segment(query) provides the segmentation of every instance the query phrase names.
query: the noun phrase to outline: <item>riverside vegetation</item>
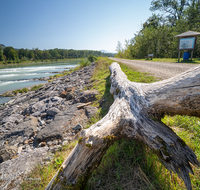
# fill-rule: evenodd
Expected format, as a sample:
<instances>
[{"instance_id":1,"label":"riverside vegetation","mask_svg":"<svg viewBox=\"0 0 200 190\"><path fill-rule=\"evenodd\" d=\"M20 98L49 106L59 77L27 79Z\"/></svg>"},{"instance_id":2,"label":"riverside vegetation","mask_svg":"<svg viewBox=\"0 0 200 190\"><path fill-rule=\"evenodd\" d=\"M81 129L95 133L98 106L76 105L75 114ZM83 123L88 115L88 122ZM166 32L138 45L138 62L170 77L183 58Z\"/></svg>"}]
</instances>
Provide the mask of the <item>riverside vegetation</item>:
<instances>
[{"instance_id":1,"label":"riverside vegetation","mask_svg":"<svg viewBox=\"0 0 200 190\"><path fill-rule=\"evenodd\" d=\"M157 189L170 190L185 189L184 183L174 174L171 175L161 164L155 154L145 145L143 143L136 140L119 140L112 145L104 156L100 164L94 172L92 173L85 189L89 190L92 189ZM95 101L93 101L92 105L98 108L97 114L90 118L85 127L89 127L98 121L107 113L110 106L113 102L113 96L109 93L110 87L109 77L110 73L108 67L113 62L106 58L98 58L91 80L91 85L86 89L95 90L99 90ZM190 146L200 160L200 139L199 132L200 119L198 118L186 116L175 116L173 117L167 116L161 120L169 126ZM64 159L77 142L78 141L74 141L54 155L54 157L48 165L39 165L30 173L28 177L33 178L40 178L40 181L25 181L21 184L22 189L43 189L47 184L53 175L54 175ZM123 64L120 64L122 69L128 77L129 80L137 82L155 82L157 79L151 76L147 73L143 73L135 71L131 68ZM200 188L200 169L193 167L194 175L190 175L193 188L196 190Z\"/></svg>"},{"instance_id":2,"label":"riverside vegetation","mask_svg":"<svg viewBox=\"0 0 200 190\"><path fill-rule=\"evenodd\" d=\"M101 51L85 50L78 50L68 49L70 50L62 49L58 49L58 48L46 50L39 50L38 48L34 48L31 50L22 48L17 50L10 46L6 47L4 45L0 44L0 65L10 64L19 63L23 63L42 62L50 62L55 61L57 62L65 60L72 59L84 58L94 56L108 56L112 57L115 55L112 53L102 53Z\"/></svg>"}]
</instances>

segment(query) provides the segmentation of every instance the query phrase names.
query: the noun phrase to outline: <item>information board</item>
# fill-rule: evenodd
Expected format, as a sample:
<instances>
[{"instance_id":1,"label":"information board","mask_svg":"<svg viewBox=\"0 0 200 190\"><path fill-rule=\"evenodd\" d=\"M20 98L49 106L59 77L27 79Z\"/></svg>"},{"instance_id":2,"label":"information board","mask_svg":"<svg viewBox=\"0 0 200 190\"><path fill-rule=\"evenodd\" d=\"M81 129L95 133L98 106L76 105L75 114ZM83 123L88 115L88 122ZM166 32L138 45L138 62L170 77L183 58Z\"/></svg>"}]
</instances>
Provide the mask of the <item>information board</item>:
<instances>
[{"instance_id":1,"label":"information board","mask_svg":"<svg viewBox=\"0 0 200 190\"><path fill-rule=\"evenodd\" d=\"M195 41L195 37L190 37L192 38L181 38L179 44L179 50L181 50L194 49Z\"/></svg>"}]
</instances>

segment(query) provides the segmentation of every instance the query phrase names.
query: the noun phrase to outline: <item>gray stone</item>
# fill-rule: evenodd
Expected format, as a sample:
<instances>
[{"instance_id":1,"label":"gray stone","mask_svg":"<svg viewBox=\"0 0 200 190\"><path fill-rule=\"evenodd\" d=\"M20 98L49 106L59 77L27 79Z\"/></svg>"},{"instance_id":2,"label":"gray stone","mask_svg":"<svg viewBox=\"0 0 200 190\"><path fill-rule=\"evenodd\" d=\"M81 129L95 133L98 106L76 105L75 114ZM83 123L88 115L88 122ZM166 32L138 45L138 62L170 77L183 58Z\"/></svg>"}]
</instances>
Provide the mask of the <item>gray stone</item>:
<instances>
[{"instance_id":1,"label":"gray stone","mask_svg":"<svg viewBox=\"0 0 200 190\"><path fill-rule=\"evenodd\" d=\"M78 102L83 103L91 102L95 100L95 96L99 93L98 92L97 90L87 90L82 92L75 98L76 99L72 102L75 103L80 103Z\"/></svg>"},{"instance_id":2,"label":"gray stone","mask_svg":"<svg viewBox=\"0 0 200 190\"><path fill-rule=\"evenodd\" d=\"M4 134L0 136L0 145L5 139L10 143L8 144L13 144L11 145L21 142L22 140L24 141L30 138L34 135L37 130L37 126L38 122L36 117L30 116L28 117L27 117L25 121L17 125L15 125L11 126L9 131L6 133L2 133Z\"/></svg>"},{"instance_id":3,"label":"gray stone","mask_svg":"<svg viewBox=\"0 0 200 190\"><path fill-rule=\"evenodd\" d=\"M62 149L62 146L61 145L57 145L55 146L50 148L50 150L53 154L54 153L57 151Z\"/></svg>"},{"instance_id":4,"label":"gray stone","mask_svg":"<svg viewBox=\"0 0 200 190\"><path fill-rule=\"evenodd\" d=\"M44 125L45 123L44 119L43 121L42 119L39 124L40 124L40 126Z\"/></svg>"},{"instance_id":5,"label":"gray stone","mask_svg":"<svg viewBox=\"0 0 200 190\"><path fill-rule=\"evenodd\" d=\"M44 158L43 157L42 161L47 162L47 161L51 161L51 157L49 156L48 156Z\"/></svg>"},{"instance_id":6,"label":"gray stone","mask_svg":"<svg viewBox=\"0 0 200 190\"><path fill-rule=\"evenodd\" d=\"M45 128L38 132L37 136L36 137L37 142L47 141L55 139L62 139L65 132L72 128L74 126L80 123L81 124L85 123L88 121L88 117L85 114L85 113L84 109L78 109L76 104L75 104L71 106L65 111L62 111L55 115L54 120L49 124L47 124Z\"/></svg>"},{"instance_id":7,"label":"gray stone","mask_svg":"<svg viewBox=\"0 0 200 190\"><path fill-rule=\"evenodd\" d=\"M89 105L90 106L86 106L85 109L86 114L89 119L93 116L98 112L98 108L94 107Z\"/></svg>"},{"instance_id":8,"label":"gray stone","mask_svg":"<svg viewBox=\"0 0 200 190\"><path fill-rule=\"evenodd\" d=\"M58 140L53 140L52 144L54 145L58 145Z\"/></svg>"},{"instance_id":9,"label":"gray stone","mask_svg":"<svg viewBox=\"0 0 200 190\"><path fill-rule=\"evenodd\" d=\"M8 122L11 123L19 123L23 121L24 116L19 114L12 114L11 116L3 118L2 123L3 124Z\"/></svg>"},{"instance_id":10,"label":"gray stone","mask_svg":"<svg viewBox=\"0 0 200 190\"><path fill-rule=\"evenodd\" d=\"M17 154L20 154L22 152L22 148L24 147L21 146L19 147L18 148Z\"/></svg>"},{"instance_id":11,"label":"gray stone","mask_svg":"<svg viewBox=\"0 0 200 190\"><path fill-rule=\"evenodd\" d=\"M62 102L63 99L59 97L55 96L52 98L51 97L51 101L54 102L58 103Z\"/></svg>"},{"instance_id":12,"label":"gray stone","mask_svg":"<svg viewBox=\"0 0 200 190\"><path fill-rule=\"evenodd\" d=\"M48 147L49 146L52 146L53 145L52 141L51 141L47 142Z\"/></svg>"},{"instance_id":13,"label":"gray stone","mask_svg":"<svg viewBox=\"0 0 200 190\"><path fill-rule=\"evenodd\" d=\"M66 140L62 142L62 144L63 146L68 144L70 143Z\"/></svg>"},{"instance_id":14,"label":"gray stone","mask_svg":"<svg viewBox=\"0 0 200 190\"><path fill-rule=\"evenodd\" d=\"M76 133L78 132L82 129L84 128L79 124L76 125L76 126L71 129L74 130L75 134Z\"/></svg>"},{"instance_id":15,"label":"gray stone","mask_svg":"<svg viewBox=\"0 0 200 190\"><path fill-rule=\"evenodd\" d=\"M16 146L4 145L0 147L0 163L1 163L7 160L12 159L15 154L16 156L17 150L18 152L18 147Z\"/></svg>"},{"instance_id":16,"label":"gray stone","mask_svg":"<svg viewBox=\"0 0 200 190\"><path fill-rule=\"evenodd\" d=\"M57 109L58 108L53 107L51 108L47 111L47 116L49 116L53 117L61 111Z\"/></svg>"}]
</instances>

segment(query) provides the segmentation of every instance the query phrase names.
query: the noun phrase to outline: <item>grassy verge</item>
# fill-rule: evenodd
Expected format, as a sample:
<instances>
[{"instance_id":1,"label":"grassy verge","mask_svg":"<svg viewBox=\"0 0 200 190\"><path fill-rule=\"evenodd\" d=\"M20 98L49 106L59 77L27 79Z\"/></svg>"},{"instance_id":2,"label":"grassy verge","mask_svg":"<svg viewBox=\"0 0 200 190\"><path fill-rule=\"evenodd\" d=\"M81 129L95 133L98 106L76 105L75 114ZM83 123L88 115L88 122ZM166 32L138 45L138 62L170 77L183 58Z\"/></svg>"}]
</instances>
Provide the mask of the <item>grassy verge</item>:
<instances>
[{"instance_id":1,"label":"grassy verge","mask_svg":"<svg viewBox=\"0 0 200 190\"><path fill-rule=\"evenodd\" d=\"M178 59L176 58L153 58L152 60L150 59L127 59L130 60L137 60L146 61L161 62L176 63L178 63ZM184 60L181 58L179 63L189 63L196 64L200 64L200 58L193 58L192 62L191 60Z\"/></svg>"}]
</instances>

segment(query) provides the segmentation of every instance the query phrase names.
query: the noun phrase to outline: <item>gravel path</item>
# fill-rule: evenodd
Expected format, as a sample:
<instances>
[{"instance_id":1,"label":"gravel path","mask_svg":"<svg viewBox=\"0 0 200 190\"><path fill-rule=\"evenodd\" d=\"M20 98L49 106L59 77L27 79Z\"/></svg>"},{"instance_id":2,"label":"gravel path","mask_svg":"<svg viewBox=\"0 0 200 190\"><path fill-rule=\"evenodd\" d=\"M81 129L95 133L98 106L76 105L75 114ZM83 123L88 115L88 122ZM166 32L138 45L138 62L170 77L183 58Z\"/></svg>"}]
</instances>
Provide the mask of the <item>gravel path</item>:
<instances>
[{"instance_id":1,"label":"gravel path","mask_svg":"<svg viewBox=\"0 0 200 190\"><path fill-rule=\"evenodd\" d=\"M134 60L130 60L115 58L110 57L110 59L114 60L114 61L123 63L134 68L138 70L138 71L151 73L151 74L157 78L164 79L166 79L177 75L191 68L199 66L197 65L199 64L194 64L176 63L158 62L146 61Z\"/></svg>"}]
</instances>

